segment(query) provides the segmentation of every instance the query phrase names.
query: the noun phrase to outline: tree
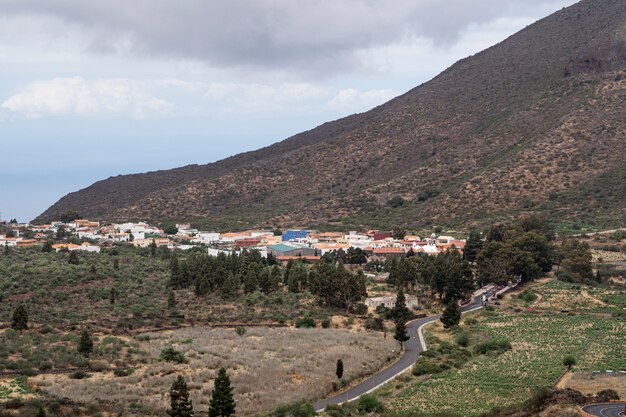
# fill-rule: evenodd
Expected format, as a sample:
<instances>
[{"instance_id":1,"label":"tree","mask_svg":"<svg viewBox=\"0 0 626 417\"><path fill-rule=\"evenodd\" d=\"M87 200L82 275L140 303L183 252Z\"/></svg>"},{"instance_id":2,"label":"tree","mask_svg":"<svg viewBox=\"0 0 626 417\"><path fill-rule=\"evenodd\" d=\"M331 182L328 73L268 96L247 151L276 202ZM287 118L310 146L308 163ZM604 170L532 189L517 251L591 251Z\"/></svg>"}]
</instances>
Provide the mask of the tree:
<instances>
[{"instance_id":1,"label":"tree","mask_svg":"<svg viewBox=\"0 0 626 417\"><path fill-rule=\"evenodd\" d=\"M79 265L80 261L79 260L78 255L76 251L71 251L69 255L68 262L68 264L75 265Z\"/></svg>"},{"instance_id":2,"label":"tree","mask_svg":"<svg viewBox=\"0 0 626 417\"><path fill-rule=\"evenodd\" d=\"M12 319L11 328L18 331L27 330L28 328L28 313L26 307L21 303L14 311Z\"/></svg>"},{"instance_id":3,"label":"tree","mask_svg":"<svg viewBox=\"0 0 626 417\"><path fill-rule=\"evenodd\" d=\"M236 277L231 271L227 272L223 282L220 288L220 292L221 296L225 299L233 299L237 297L239 293L240 285L240 280L238 276Z\"/></svg>"},{"instance_id":4,"label":"tree","mask_svg":"<svg viewBox=\"0 0 626 417\"><path fill-rule=\"evenodd\" d=\"M235 403L232 392L234 392L225 368L220 368L218 375L215 381L215 386L212 392L209 407L209 417L229 417L235 414Z\"/></svg>"},{"instance_id":5,"label":"tree","mask_svg":"<svg viewBox=\"0 0 626 417\"><path fill-rule=\"evenodd\" d=\"M152 240L149 246L151 256L154 257L158 256L157 255L157 249L158 249L154 238Z\"/></svg>"},{"instance_id":6,"label":"tree","mask_svg":"<svg viewBox=\"0 0 626 417\"><path fill-rule=\"evenodd\" d=\"M172 290L170 290L168 295L167 304L167 308L171 310L175 309L176 307L176 299L175 292Z\"/></svg>"},{"instance_id":7,"label":"tree","mask_svg":"<svg viewBox=\"0 0 626 417\"><path fill-rule=\"evenodd\" d=\"M572 366L576 365L577 362L575 357L571 355L566 355L568 356L565 356L562 363L563 363L563 366L567 366L569 371L571 371L572 367Z\"/></svg>"},{"instance_id":8,"label":"tree","mask_svg":"<svg viewBox=\"0 0 626 417\"><path fill-rule=\"evenodd\" d=\"M411 317L411 314L409 310L406 305L406 299L404 293L402 289L400 289L397 294L395 304L390 313L390 317L395 320L403 320L405 321Z\"/></svg>"},{"instance_id":9,"label":"tree","mask_svg":"<svg viewBox=\"0 0 626 417\"><path fill-rule=\"evenodd\" d=\"M445 329L449 329L456 326L460 323L461 317L461 310L459 305L456 299L452 299L448 304L442 315L441 320Z\"/></svg>"},{"instance_id":10,"label":"tree","mask_svg":"<svg viewBox=\"0 0 626 417\"><path fill-rule=\"evenodd\" d=\"M47 253L49 253L53 251L53 249L52 245L50 241L45 241L42 247L42 252Z\"/></svg>"},{"instance_id":11,"label":"tree","mask_svg":"<svg viewBox=\"0 0 626 417\"><path fill-rule=\"evenodd\" d=\"M113 305L115 304L116 300L116 291L115 287L111 287L110 290L109 296L110 304Z\"/></svg>"},{"instance_id":12,"label":"tree","mask_svg":"<svg viewBox=\"0 0 626 417\"><path fill-rule=\"evenodd\" d=\"M467 262L473 263L476 259L476 257L483 245L483 241L479 232L475 230L471 230L470 232L464 248L463 249L463 255Z\"/></svg>"},{"instance_id":13,"label":"tree","mask_svg":"<svg viewBox=\"0 0 626 417\"><path fill-rule=\"evenodd\" d=\"M38 409L37 414L36 412L35 417L46 417L46 413L43 407L40 406Z\"/></svg>"},{"instance_id":14,"label":"tree","mask_svg":"<svg viewBox=\"0 0 626 417\"><path fill-rule=\"evenodd\" d=\"M259 287L258 276L256 268L252 265L250 265L245 275L243 281L244 293L249 294L258 291Z\"/></svg>"},{"instance_id":15,"label":"tree","mask_svg":"<svg viewBox=\"0 0 626 417\"><path fill-rule=\"evenodd\" d=\"M403 348L404 342L408 341L410 338L406 328L406 321L403 319L398 319L395 323L396 326L394 335L394 339L398 341L400 344L401 351Z\"/></svg>"},{"instance_id":16,"label":"tree","mask_svg":"<svg viewBox=\"0 0 626 417\"><path fill-rule=\"evenodd\" d=\"M87 329L84 329L81 334L81 335L77 349L79 353L88 358L93 351L94 345L92 337L90 333Z\"/></svg>"},{"instance_id":17,"label":"tree","mask_svg":"<svg viewBox=\"0 0 626 417\"><path fill-rule=\"evenodd\" d=\"M118 258L114 258L113 263L113 269L115 270L119 270L119 265L120 267L119 260Z\"/></svg>"},{"instance_id":18,"label":"tree","mask_svg":"<svg viewBox=\"0 0 626 417\"><path fill-rule=\"evenodd\" d=\"M61 225L57 228L56 235L55 235L57 240L61 240L67 237L67 232L65 227Z\"/></svg>"},{"instance_id":19,"label":"tree","mask_svg":"<svg viewBox=\"0 0 626 417\"><path fill-rule=\"evenodd\" d=\"M187 384L183 377L179 375L170 388L170 409L166 411L168 415L172 417L194 417L193 405L189 398L189 394Z\"/></svg>"},{"instance_id":20,"label":"tree","mask_svg":"<svg viewBox=\"0 0 626 417\"><path fill-rule=\"evenodd\" d=\"M341 380L343 376L344 370L344 365L342 359L338 359L336 365L336 375L339 380Z\"/></svg>"}]
</instances>

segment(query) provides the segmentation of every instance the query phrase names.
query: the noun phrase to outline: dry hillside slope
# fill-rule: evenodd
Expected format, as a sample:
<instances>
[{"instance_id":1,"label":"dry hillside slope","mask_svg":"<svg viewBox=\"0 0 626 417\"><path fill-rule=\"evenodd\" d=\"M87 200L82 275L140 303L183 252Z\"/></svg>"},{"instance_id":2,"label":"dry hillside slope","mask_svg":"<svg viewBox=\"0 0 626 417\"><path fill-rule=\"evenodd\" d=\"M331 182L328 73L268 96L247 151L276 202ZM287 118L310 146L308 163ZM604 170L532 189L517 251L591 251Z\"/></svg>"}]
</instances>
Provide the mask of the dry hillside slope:
<instances>
[{"instance_id":1,"label":"dry hillside slope","mask_svg":"<svg viewBox=\"0 0 626 417\"><path fill-rule=\"evenodd\" d=\"M368 112L330 122L266 148L242 154L212 164L110 178L62 198L36 220L52 219L71 209L87 217L110 219L199 219L214 226L293 225L339 224L354 226L377 226L482 223L537 210L560 220L579 219L610 225L626 221L626 2L622 0L584 0L531 25L497 45L457 63L432 80ZM400 208L390 208L386 202L397 194L406 200Z\"/></svg>"}]
</instances>

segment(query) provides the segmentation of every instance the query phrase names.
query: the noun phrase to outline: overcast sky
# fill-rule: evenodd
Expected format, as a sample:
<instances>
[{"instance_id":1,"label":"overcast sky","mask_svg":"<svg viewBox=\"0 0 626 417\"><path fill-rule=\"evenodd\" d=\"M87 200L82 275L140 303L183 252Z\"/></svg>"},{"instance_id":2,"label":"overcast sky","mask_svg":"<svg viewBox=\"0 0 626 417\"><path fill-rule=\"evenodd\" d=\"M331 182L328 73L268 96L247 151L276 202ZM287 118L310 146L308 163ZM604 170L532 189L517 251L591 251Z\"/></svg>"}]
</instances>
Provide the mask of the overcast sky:
<instances>
[{"instance_id":1,"label":"overcast sky","mask_svg":"<svg viewBox=\"0 0 626 417\"><path fill-rule=\"evenodd\" d=\"M571 0L311 0L0 0L0 212L3 218L28 221L68 192L77 190L109 176L211 162L236 153L265 146L329 120L370 109L432 78L456 61L499 42L533 22L571 4Z\"/></svg>"}]
</instances>

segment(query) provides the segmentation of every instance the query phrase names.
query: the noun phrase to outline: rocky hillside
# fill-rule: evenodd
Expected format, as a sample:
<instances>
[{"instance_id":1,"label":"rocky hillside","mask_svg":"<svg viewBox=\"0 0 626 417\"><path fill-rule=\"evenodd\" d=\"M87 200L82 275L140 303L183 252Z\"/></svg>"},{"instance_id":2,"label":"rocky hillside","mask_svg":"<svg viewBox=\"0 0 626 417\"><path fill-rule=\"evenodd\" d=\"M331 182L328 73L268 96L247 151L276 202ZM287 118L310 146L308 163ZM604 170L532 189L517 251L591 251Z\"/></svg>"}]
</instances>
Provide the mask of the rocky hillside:
<instances>
[{"instance_id":1,"label":"rocky hillside","mask_svg":"<svg viewBox=\"0 0 626 417\"><path fill-rule=\"evenodd\" d=\"M577 219L605 224L626 222L626 2L622 0L585 0L539 21L493 47L458 62L432 80L368 112L330 122L263 149L238 155L212 164L110 178L62 198L36 220L53 219L69 209L87 217L105 219L195 219L215 227L281 226L330 224L377 227L483 223L536 210L560 220Z\"/></svg>"}]
</instances>

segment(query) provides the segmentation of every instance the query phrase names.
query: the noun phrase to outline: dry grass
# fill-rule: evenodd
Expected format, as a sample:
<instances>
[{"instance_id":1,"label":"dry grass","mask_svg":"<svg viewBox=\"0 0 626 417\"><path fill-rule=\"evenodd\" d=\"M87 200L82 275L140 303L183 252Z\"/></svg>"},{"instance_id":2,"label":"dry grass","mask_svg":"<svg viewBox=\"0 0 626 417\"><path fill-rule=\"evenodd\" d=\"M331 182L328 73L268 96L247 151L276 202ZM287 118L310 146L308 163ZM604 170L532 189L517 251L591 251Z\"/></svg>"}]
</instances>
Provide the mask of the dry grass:
<instances>
[{"instance_id":1,"label":"dry grass","mask_svg":"<svg viewBox=\"0 0 626 417\"><path fill-rule=\"evenodd\" d=\"M616 390L622 399L626 398L626 376L624 375L609 377L605 375L597 376L593 376L589 373L574 373L569 375L568 375L560 385L563 388L570 388L581 392L587 395L593 395L602 390L607 389L612 389Z\"/></svg>"},{"instance_id":2,"label":"dry grass","mask_svg":"<svg viewBox=\"0 0 626 417\"><path fill-rule=\"evenodd\" d=\"M42 376L33 379L39 388L53 395L86 402L99 398L123 404L139 403L161 410L167 407L168 390L177 374L184 374L189 384L195 410L206 411L217 369L225 366L232 378L239 415L247 415L268 410L279 404L305 399L312 400L326 395L332 390L332 382L336 381L335 366L337 359L343 359L345 367L345 377L348 381L361 378L381 368L397 354L397 346L391 336L384 340L380 333L351 332L333 329L292 329L250 328L242 338L232 329L214 329L203 327L196 327L167 332L149 334L152 340L141 342L141 349L148 352L148 363L127 377L115 377L111 374L101 374L85 380L72 380L65 376ZM160 350L169 346L184 352L189 363L178 365L158 361Z\"/></svg>"}]
</instances>

